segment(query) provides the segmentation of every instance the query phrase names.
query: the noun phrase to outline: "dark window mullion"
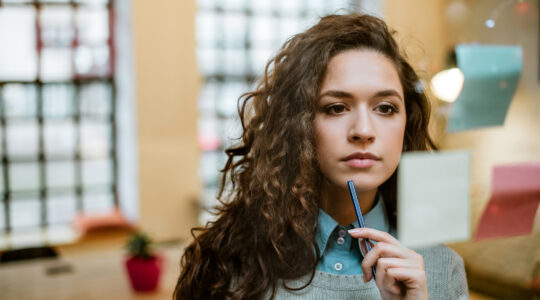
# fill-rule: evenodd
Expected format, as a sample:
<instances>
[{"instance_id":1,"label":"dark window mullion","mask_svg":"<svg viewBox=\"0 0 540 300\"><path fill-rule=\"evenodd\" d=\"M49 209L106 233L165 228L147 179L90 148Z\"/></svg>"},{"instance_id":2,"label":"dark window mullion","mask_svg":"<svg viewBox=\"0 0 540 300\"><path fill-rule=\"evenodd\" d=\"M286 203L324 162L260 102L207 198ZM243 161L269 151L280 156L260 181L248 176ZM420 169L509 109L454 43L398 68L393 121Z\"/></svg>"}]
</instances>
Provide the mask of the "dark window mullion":
<instances>
[{"instance_id":1,"label":"dark window mullion","mask_svg":"<svg viewBox=\"0 0 540 300\"><path fill-rule=\"evenodd\" d=\"M118 178L117 143L117 134L116 111L116 89L115 82L113 79L111 82L110 108L111 110L110 119L111 135L110 139L112 148L110 151L110 156L112 160L112 170L111 168L112 176L111 175L112 181L111 191L113 195L113 202L115 208L119 208L119 201L118 188L117 184L118 182Z\"/></svg>"},{"instance_id":2,"label":"dark window mullion","mask_svg":"<svg viewBox=\"0 0 540 300\"><path fill-rule=\"evenodd\" d=\"M114 29L114 25L116 20L114 6L114 1L110 0L107 5L109 25L109 36L107 42L109 49L109 66L110 86L111 90L110 97L110 112L111 140L112 150L111 148L112 168L112 181L111 191L113 195L114 207L119 208L118 172L117 131L116 108L116 81L114 80L115 76L115 55L114 38L115 34Z\"/></svg>"},{"instance_id":3,"label":"dark window mullion","mask_svg":"<svg viewBox=\"0 0 540 300\"><path fill-rule=\"evenodd\" d=\"M4 189L3 195L2 199L4 203L4 218L5 232L10 234L11 230L11 223L10 206L11 194L9 172L9 168L10 166L8 157L7 146L7 126L5 110L5 103L3 95L3 91L4 85L0 83L0 121L2 134L1 138L2 156Z\"/></svg>"},{"instance_id":4,"label":"dark window mullion","mask_svg":"<svg viewBox=\"0 0 540 300\"><path fill-rule=\"evenodd\" d=\"M75 151L74 155L75 171L75 184L76 204L76 208L79 213L83 211L83 195L82 172L82 159L81 154L82 150L81 133L81 126L80 122L81 116L81 107L80 103L81 99L81 82L77 81L75 83L75 90L73 100L73 119L75 130Z\"/></svg>"},{"instance_id":5,"label":"dark window mullion","mask_svg":"<svg viewBox=\"0 0 540 300\"><path fill-rule=\"evenodd\" d=\"M47 184L46 163L44 141L44 125L43 102L43 84L40 82L38 82L37 104L38 136L38 152L39 174L39 190L40 212L40 224L42 228L46 228L48 224L47 207L46 203L47 199Z\"/></svg>"},{"instance_id":6,"label":"dark window mullion","mask_svg":"<svg viewBox=\"0 0 540 300\"><path fill-rule=\"evenodd\" d=\"M43 84L41 80L41 66L43 43L41 32L42 27L41 24L41 18L42 8L40 4L35 4L36 12L36 16L35 20L36 34L37 56L37 61L38 65L37 70L37 80L36 84L37 90L37 110L38 132L38 155L39 177L39 192L40 214L40 225L44 230L48 224L47 207L46 203L47 199L47 189L46 166L44 140L44 114L43 103L44 99L43 94L44 93Z\"/></svg>"}]
</instances>

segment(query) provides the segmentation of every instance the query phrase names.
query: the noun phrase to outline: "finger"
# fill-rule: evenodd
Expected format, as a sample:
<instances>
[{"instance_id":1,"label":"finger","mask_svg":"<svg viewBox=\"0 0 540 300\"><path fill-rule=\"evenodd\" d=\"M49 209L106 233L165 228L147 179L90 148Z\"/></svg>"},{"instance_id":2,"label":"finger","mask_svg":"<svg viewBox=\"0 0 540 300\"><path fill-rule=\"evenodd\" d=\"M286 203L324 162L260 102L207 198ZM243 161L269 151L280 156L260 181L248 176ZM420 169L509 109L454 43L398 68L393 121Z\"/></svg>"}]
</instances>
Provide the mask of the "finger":
<instances>
[{"instance_id":1,"label":"finger","mask_svg":"<svg viewBox=\"0 0 540 300\"><path fill-rule=\"evenodd\" d=\"M419 289L425 284L426 280L425 271L420 269L400 268L390 268L386 270L387 276L399 282L403 282L408 289Z\"/></svg>"},{"instance_id":2,"label":"finger","mask_svg":"<svg viewBox=\"0 0 540 300\"><path fill-rule=\"evenodd\" d=\"M377 261L377 269L382 269L387 270L391 268L402 268L417 269L421 269L422 266L417 262L413 260L409 259L396 258L392 257L382 257L384 258L379 258Z\"/></svg>"},{"instance_id":3,"label":"finger","mask_svg":"<svg viewBox=\"0 0 540 300\"><path fill-rule=\"evenodd\" d=\"M355 228L348 231L351 236L355 238L365 238L378 242L384 242L394 244L400 244L398 240L396 239L391 235L389 233L370 228Z\"/></svg>"},{"instance_id":4,"label":"finger","mask_svg":"<svg viewBox=\"0 0 540 300\"><path fill-rule=\"evenodd\" d=\"M380 290L385 290L385 286L387 286L388 285L386 271L384 268L378 269L376 277L375 275L375 281ZM366 270L365 274L368 278L368 281L370 281L372 277L372 273L371 272L372 268L371 267L367 270ZM362 266L363 268L363 263Z\"/></svg>"},{"instance_id":5,"label":"finger","mask_svg":"<svg viewBox=\"0 0 540 300\"><path fill-rule=\"evenodd\" d=\"M386 292L396 296L400 295L405 296L407 289L420 289L426 281L425 276L425 272L423 268L423 265L414 260L409 259L387 258L380 258L377 262L377 270L380 270L385 276L382 281L382 285Z\"/></svg>"},{"instance_id":6,"label":"finger","mask_svg":"<svg viewBox=\"0 0 540 300\"><path fill-rule=\"evenodd\" d=\"M362 255L365 256L368 251L366 248L365 241L368 242L371 248L369 249L372 249L375 245L374 243L368 240L364 239L360 239L359 241L361 249Z\"/></svg>"},{"instance_id":7,"label":"finger","mask_svg":"<svg viewBox=\"0 0 540 300\"><path fill-rule=\"evenodd\" d=\"M388 293L395 296L400 295L405 295L406 289L402 282L397 281L387 273L386 272L386 276L383 281L383 287L386 293Z\"/></svg>"},{"instance_id":8,"label":"finger","mask_svg":"<svg viewBox=\"0 0 540 300\"><path fill-rule=\"evenodd\" d=\"M399 246L386 243L378 243L365 255L361 265L363 270L365 279L368 281L372 279L372 273L371 268L376 265L378 260L382 258L390 258L407 259L411 257L409 251L409 249Z\"/></svg>"},{"instance_id":9,"label":"finger","mask_svg":"<svg viewBox=\"0 0 540 300\"><path fill-rule=\"evenodd\" d=\"M378 270L377 275L375 281L380 291L385 295L390 297L402 294L403 290L399 282L398 282L391 276L387 273L387 269L383 268L378 266ZM387 296L382 298L388 298Z\"/></svg>"}]
</instances>

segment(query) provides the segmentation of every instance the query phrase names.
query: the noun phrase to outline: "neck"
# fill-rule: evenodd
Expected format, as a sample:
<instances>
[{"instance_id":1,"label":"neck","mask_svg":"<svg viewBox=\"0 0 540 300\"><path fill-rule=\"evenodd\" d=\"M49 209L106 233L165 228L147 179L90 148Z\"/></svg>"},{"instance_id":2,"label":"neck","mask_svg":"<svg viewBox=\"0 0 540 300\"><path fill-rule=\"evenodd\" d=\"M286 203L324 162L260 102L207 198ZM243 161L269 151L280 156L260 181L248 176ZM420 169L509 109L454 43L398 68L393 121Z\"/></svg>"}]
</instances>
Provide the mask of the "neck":
<instances>
[{"instance_id":1,"label":"neck","mask_svg":"<svg viewBox=\"0 0 540 300\"><path fill-rule=\"evenodd\" d=\"M326 180L322 184L319 199L319 207L322 209L341 225L345 226L356 220L356 216L350 195L347 187L337 186L332 184ZM372 190L357 192L358 199L361 210L364 215L370 211L374 206L377 189Z\"/></svg>"}]
</instances>

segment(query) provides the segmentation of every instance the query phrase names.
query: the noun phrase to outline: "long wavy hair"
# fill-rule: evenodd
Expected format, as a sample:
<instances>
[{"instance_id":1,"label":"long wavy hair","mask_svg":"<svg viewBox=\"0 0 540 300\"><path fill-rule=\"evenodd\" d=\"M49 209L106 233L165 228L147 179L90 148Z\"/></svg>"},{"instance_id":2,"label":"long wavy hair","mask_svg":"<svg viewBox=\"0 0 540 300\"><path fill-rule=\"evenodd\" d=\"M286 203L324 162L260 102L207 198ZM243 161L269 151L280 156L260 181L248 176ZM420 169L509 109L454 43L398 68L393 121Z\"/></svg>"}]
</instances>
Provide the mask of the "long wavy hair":
<instances>
[{"instance_id":1,"label":"long wavy hair","mask_svg":"<svg viewBox=\"0 0 540 300\"><path fill-rule=\"evenodd\" d=\"M313 132L313 123L320 87L330 59L340 52L351 49L369 49L383 54L394 63L403 86L407 116L403 151L436 149L428 133L430 105L422 90L417 87L420 80L393 38L393 33L382 20L368 15L350 14L326 16L305 32L296 35L286 42L275 57L268 63L263 76L255 90L240 96L239 111L243 132L238 144L227 149L228 160L224 168L219 198L221 205L217 209L217 219L204 227L192 229L193 241L185 250L181 262L181 272L174 293L175 299L258 299L270 293L272 298L281 281L287 290L286 281L310 274L313 279L320 254L315 238L319 206L319 189L322 177L318 164ZM380 188L391 224L396 223L396 172Z\"/></svg>"}]
</instances>

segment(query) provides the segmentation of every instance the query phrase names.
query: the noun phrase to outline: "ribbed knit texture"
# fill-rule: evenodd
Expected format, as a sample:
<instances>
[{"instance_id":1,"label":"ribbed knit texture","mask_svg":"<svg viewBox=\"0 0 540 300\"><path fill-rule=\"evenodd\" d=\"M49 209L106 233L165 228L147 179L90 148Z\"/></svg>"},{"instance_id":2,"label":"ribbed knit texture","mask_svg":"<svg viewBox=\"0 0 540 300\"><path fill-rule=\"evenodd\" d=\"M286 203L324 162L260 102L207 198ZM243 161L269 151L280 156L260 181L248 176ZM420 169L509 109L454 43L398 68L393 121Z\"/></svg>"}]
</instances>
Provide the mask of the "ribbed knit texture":
<instances>
[{"instance_id":1,"label":"ribbed knit texture","mask_svg":"<svg viewBox=\"0 0 540 300\"><path fill-rule=\"evenodd\" d=\"M429 295L430 299L468 299L468 290L465 271L462 258L452 250L444 246L436 246L434 247L416 249L416 252L423 256L428 284ZM286 290L281 284L277 291L274 299L303 299L307 300L346 299L381 299L378 288L373 280L367 283L363 281L362 275L338 275L316 271L315 276L310 285L303 289L298 291L294 291ZM306 284L309 280L309 276L305 276L297 280L287 282L288 287L298 288ZM269 298L270 292L267 297Z\"/></svg>"}]
</instances>

